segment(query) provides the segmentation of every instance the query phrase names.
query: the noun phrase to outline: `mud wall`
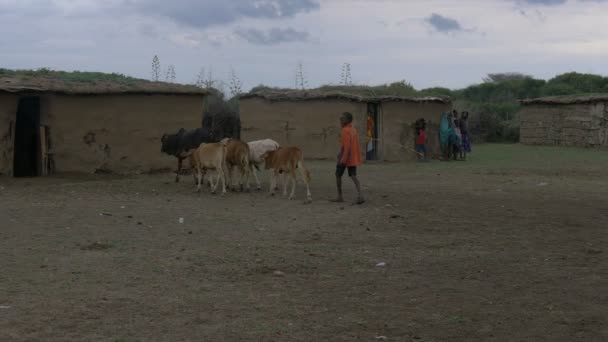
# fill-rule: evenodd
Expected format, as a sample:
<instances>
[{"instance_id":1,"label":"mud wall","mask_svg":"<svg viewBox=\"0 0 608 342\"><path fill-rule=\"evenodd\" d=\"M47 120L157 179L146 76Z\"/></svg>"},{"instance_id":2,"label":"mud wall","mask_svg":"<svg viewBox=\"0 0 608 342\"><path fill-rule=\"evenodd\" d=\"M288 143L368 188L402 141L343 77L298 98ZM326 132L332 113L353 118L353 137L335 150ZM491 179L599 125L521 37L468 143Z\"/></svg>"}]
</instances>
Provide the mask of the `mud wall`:
<instances>
[{"instance_id":1,"label":"mud wall","mask_svg":"<svg viewBox=\"0 0 608 342\"><path fill-rule=\"evenodd\" d=\"M13 148L14 140L13 138L16 115L19 99L19 95L8 93L0 93L0 175L8 175L12 174L13 162Z\"/></svg>"},{"instance_id":2,"label":"mud wall","mask_svg":"<svg viewBox=\"0 0 608 342\"><path fill-rule=\"evenodd\" d=\"M241 99L240 106L241 130L241 139L248 141L270 138L282 145L299 146L303 151L305 158L320 159L335 159L338 153L340 134L339 117L344 112L351 112L354 117L354 125L361 136L365 136L367 104L343 100L278 101L273 102L260 98ZM360 137L362 155L365 150L363 146L364 138Z\"/></svg>"},{"instance_id":3,"label":"mud wall","mask_svg":"<svg viewBox=\"0 0 608 342\"><path fill-rule=\"evenodd\" d=\"M182 95L120 95L70 96L56 95L45 101L48 111L45 123L50 126L52 148L57 172L87 172L106 171L118 173L133 173L175 168L175 158L160 153L161 145L160 140L163 133L174 133L180 128L193 128L200 127L203 108L203 97Z\"/></svg>"},{"instance_id":4,"label":"mud wall","mask_svg":"<svg viewBox=\"0 0 608 342\"><path fill-rule=\"evenodd\" d=\"M520 140L521 144L538 145L549 145L591 147L608 147L608 105L605 101L593 104L581 104L555 105L539 104L527 105L519 112L520 122Z\"/></svg>"},{"instance_id":5,"label":"mud wall","mask_svg":"<svg viewBox=\"0 0 608 342\"><path fill-rule=\"evenodd\" d=\"M383 159L389 161L409 161L416 160L418 155L414 152L415 144L415 133L414 124L417 119L424 118L427 122L427 156L430 158L437 158L441 155L438 133L438 128L441 117L443 113L452 109L452 105L448 103L422 102L391 101L381 103L383 122L382 134L383 142Z\"/></svg>"}]
</instances>

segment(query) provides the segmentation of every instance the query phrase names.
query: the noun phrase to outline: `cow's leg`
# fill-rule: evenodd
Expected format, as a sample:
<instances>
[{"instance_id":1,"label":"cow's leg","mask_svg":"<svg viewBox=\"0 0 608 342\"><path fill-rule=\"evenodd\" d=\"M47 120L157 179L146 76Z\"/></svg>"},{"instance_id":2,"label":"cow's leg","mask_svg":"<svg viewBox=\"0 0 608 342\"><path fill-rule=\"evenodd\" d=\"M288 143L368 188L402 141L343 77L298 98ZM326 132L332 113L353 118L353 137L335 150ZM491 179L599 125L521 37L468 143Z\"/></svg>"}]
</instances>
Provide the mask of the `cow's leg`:
<instances>
[{"instance_id":1,"label":"cow's leg","mask_svg":"<svg viewBox=\"0 0 608 342\"><path fill-rule=\"evenodd\" d=\"M277 189L277 184L276 186L278 171L274 170L272 170L270 182L270 189L269 191L271 196L274 196Z\"/></svg>"},{"instance_id":2,"label":"cow's leg","mask_svg":"<svg viewBox=\"0 0 608 342\"><path fill-rule=\"evenodd\" d=\"M296 185L296 175L295 170L292 169L289 173L289 177L285 182L286 186L284 187L286 188L289 181L293 182L292 183L292 187L291 192L289 198L289 200L293 199L294 197Z\"/></svg>"},{"instance_id":3,"label":"cow's leg","mask_svg":"<svg viewBox=\"0 0 608 342\"><path fill-rule=\"evenodd\" d=\"M242 191L242 173L239 165L234 165L233 170L234 171L238 172L238 179L235 175L233 183L234 191Z\"/></svg>"},{"instance_id":4,"label":"cow's leg","mask_svg":"<svg viewBox=\"0 0 608 342\"><path fill-rule=\"evenodd\" d=\"M197 168L196 173L197 183L197 187L196 191L199 192L200 192L201 188L201 182L203 181L204 177L204 175L201 169L199 168Z\"/></svg>"},{"instance_id":5,"label":"cow's leg","mask_svg":"<svg viewBox=\"0 0 608 342\"><path fill-rule=\"evenodd\" d=\"M287 189L289 182L290 179L289 178L285 178L287 177L285 172L284 171L282 175L283 179L283 196L287 196Z\"/></svg>"},{"instance_id":6,"label":"cow's leg","mask_svg":"<svg viewBox=\"0 0 608 342\"><path fill-rule=\"evenodd\" d=\"M251 165L250 163L247 167L247 173L246 184L246 188L248 192L251 190L251 186L250 180L251 182L251 176L253 171L251 167Z\"/></svg>"},{"instance_id":7,"label":"cow's leg","mask_svg":"<svg viewBox=\"0 0 608 342\"><path fill-rule=\"evenodd\" d=\"M239 181L235 175L235 171L237 167L236 165L231 165L229 168L228 186L229 189L235 192L237 191L237 187L238 181Z\"/></svg>"},{"instance_id":8,"label":"cow's leg","mask_svg":"<svg viewBox=\"0 0 608 342\"><path fill-rule=\"evenodd\" d=\"M244 183L243 178L244 180L245 173L243 165L239 165L239 179L238 186L239 184L239 189L242 193L244 190Z\"/></svg>"},{"instance_id":9,"label":"cow's leg","mask_svg":"<svg viewBox=\"0 0 608 342\"><path fill-rule=\"evenodd\" d=\"M215 178L215 184L214 182L213 175L210 175L209 177L210 187L212 194L216 194L217 188L219 184L220 176L221 169L217 168L214 170L217 172L217 176Z\"/></svg>"},{"instance_id":10,"label":"cow's leg","mask_svg":"<svg viewBox=\"0 0 608 342\"><path fill-rule=\"evenodd\" d=\"M211 193L214 194L216 193L216 190L218 182L214 182L216 183L214 185L213 174L209 174L208 177L209 185Z\"/></svg>"},{"instance_id":11,"label":"cow's leg","mask_svg":"<svg viewBox=\"0 0 608 342\"><path fill-rule=\"evenodd\" d=\"M298 164L298 168L306 185L307 193L307 198L306 203L308 203L312 202L312 196L310 190L310 182L311 178L310 173L304 166L301 160Z\"/></svg>"},{"instance_id":12,"label":"cow's leg","mask_svg":"<svg viewBox=\"0 0 608 342\"><path fill-rule=\"evenodd\" d=\"M220 178L222 182L222 194L220 195L224 196L226 193L226 185L225 174L223 169L219 168L218 171L218 180L216 184L216 188L218 183L219 185Z\"/></svg>"},{"instance_id":13,"label":"cow's leg","mask_svg":"<svg viewBox=\"0 0 608 342\"><path fill-rule=\"evenodd\" d=\"M232 166L229 164L224 164L225 170L227 171L226 175L226 179L228 183L228 189L232 191L232 178L233 180L232 173ZM219 182L219 177L218 180Z\"/></svg>"},{"instance_id":14,"label":"cow's leg","mask_svg":"<svg viewBox=\"0 0 608 342\"><path fill-rule=\"evenodd\" d=\"M279 189L279 185L283 183L281 182L284 182L284 174L282 173L278 173L277 177L275 181L275 191L278 191Z\"/></svg>"},{"instance_id":15,"label":"cow's leg","mask_svg":"<svg viewBox=\"0 0 608 342\"><path fill-rule=\"evenodd\" d=\"M250 172L253 173L257 186L257 189L258 191L261 190L261 184L257 173L258 173L254 166L253 165L249 167L251 168Z\"/></svg>"},{"instance_id":16,"label":"cow's leg","mask_svg":"<svg viewBox=\"0 0 608 342\"><path fill-rule=\"evenodd\" d=\"M183 159L179 157L178 158L178 164L176 174L175 182L178 183L179 181L179 177L180 171L182 167L182 163Z\"/></svg>"},{"instance_id":17,"label":"cow's leg","mask_svg":"<svg viewBox=\"0 0 608 342\"><path fill-rule=\"evenodd\" d=\"M249 179L248 168L247 164L242 164L240 167L240 174L241 172L240 180L241 178L240 183L241 191L245 190L244 189L244 184L246 185L245 188L248 192L250 190Z\"/></svg>"}]
</instances>

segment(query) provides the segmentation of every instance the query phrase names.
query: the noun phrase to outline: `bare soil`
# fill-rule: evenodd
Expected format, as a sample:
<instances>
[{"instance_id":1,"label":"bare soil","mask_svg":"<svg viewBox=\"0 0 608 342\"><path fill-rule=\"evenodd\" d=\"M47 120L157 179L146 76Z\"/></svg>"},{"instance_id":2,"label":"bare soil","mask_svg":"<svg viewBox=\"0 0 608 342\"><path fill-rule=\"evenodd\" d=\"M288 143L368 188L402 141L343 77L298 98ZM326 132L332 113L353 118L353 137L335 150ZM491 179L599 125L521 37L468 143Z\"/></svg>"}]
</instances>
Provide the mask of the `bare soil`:
<instances>
[{"instance_id":1,"label":"bare soil","mask_svg":"<svg viewBox=\"0 0 608 342\"><path fill-rule=\"evenodd\" d=\"M308 162L313 175L313 205L303 205L305 191L300 183L296 201L270 197L265 193L230 193L225 197L194 193L190 176L175 185L172 174L148 175L135 177L62 175L41 179L0 179L0 341L377 341L487 341L608 341L608 170L581 164L577 167L494 168L472 167L472 163L368 164L359 171L368 202L360 206L328 203L334 195L333 162ZM345 178L346 198L354 200L353 185Z\"/></svg>"}]
</instances>

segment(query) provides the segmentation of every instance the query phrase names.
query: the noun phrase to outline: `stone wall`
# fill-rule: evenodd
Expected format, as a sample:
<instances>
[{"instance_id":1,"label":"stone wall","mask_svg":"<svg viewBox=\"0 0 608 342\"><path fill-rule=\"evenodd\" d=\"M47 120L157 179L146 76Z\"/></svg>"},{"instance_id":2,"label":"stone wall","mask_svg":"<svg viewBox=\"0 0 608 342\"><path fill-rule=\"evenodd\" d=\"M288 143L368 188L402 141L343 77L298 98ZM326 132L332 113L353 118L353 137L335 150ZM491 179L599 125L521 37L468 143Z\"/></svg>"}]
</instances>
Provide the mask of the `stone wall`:
<instances>
[{"instance_id":1,"label":"stone wall","mask_svg":"<svg viewBox=\"0 0 608 342\"><path fill-rule=\"evenodd\" d=\"M608 106L605 101L591 104L565 104L561 105L539 104L532 104L524 106L520 113L520 142L524 144L539 145L550 145L592 147L608 147Z\"/></svg>"},{"instance_id":2,"label":"stone wall","mask_svg":"<svg viewBox=\"0 0 608 342\"><path fill-rule=\"evenodd\" d=\"M388 161L409 161L417 159L417 155L414 151L415 145L415 133L414 123L420 118L424 118L427 123L427 157L432 158L439 157L441 153L438 132L439 123L443 113L451 110L451 104L431 102L416 102L394 101L382 103L383 128L381 137L383 141L384 159Z\"/></svg>"},{"instance_id":3,"label":"stone wall","mask_svg":"<svg viewBox=\"0 0 608 342\"><path fill-rule=\"evenodd\" d=\"M19 97L20 96L10 93L0 93L0 175L9 175L12 173L13 165L13 153L15 121Z\"/></svg>"},{"instance_id":4,"label":"stone wall","mask_svg":"<svg viewBox=\"0 0 608 342\"><path fill-rule=\"evenodd\" d=\"M247 98L240 101L241 137L244 141L250 141L269 138L274 140L283 146L297 146L302 149L305 158L320 159L336 159L339 149L340 129L339 118L343 112L351 112L354 117L354 125L360 135L362 155L365 151L363 144L366 127L366 120L367 104L353 101L338 99L299 101L271 101L260 98Z\"/></svg>"}]
</instances>

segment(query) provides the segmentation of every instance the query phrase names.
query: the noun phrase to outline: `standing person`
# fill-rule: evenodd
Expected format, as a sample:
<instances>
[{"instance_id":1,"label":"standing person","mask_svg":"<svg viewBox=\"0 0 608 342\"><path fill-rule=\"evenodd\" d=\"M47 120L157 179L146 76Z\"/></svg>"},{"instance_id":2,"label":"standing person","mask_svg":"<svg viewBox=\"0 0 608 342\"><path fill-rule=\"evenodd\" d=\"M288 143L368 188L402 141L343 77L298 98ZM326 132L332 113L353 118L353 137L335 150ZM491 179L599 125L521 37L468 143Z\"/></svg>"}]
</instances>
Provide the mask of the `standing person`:
<instances>
[{"instance_id":1,"label":"standing person","mask_svg":"<svg viewBox=\"0 0 608 342\"><path fill-rule=\"evenodd\" d=\"M417 153L418 161L427 161L426 148L426 123L424 119L420 119L418 124L415 144L415 150Z\"/></svg>"},{"instance_id":2,"label":"standing person","mask_svg":"<svg viewBox=\"0 0 608 342\"><path fill-rule=\"evenodd\" d=\"M448 111L443 114L440 123L439 130L440 148L441 146L442 158L439 160L449 161L451 145L450 144L452 112Z\"/></svg>"},{"instance_id":3,"label":"standing person","mask_svg":"<svg viewBox=\"0 0 608 342\"><path fill-rule=\"evenodd\" d=\"M452 124L453 132L452 140L452 146L453 158L454 160L458 160L460 153L462 149L462 139L460 127L460 121L458 117L458 113L455 109L453 112Z\"/></svg>"},{"instance_id":4,"label":"standing person","mask_svg":"<svg viewBox=\"0 0 608 342\"><path fill-rule=\"evenodd\" d=\"M464 112L462 115L460 122L461 133L462 137L462 146L461 155L463 158L463 160L466 160L466 154L472 152L470 138L468 127L468 124L469 112Z\"/></svg>"},{"instance_id":5,"label":"standing person","mask_svg":"<svg viewBox=\"0 0 608 342\"><path fill-rule=\"evenodd\" d=\"M345 112L340 116L341 129L341 139L340 150L335 174L338 196L336 199L332 200L332 202L343 202L342 182L342 178L347 168L349 177L351 178L356 187L357 193L357 198L353 204L363 204L365 201L361 193L361 189L359 181L357 177L357 166L361 164L361 156L359 138L356 129L352 126L353 117L351 113Z\"/></svg>"}]
</instances>

